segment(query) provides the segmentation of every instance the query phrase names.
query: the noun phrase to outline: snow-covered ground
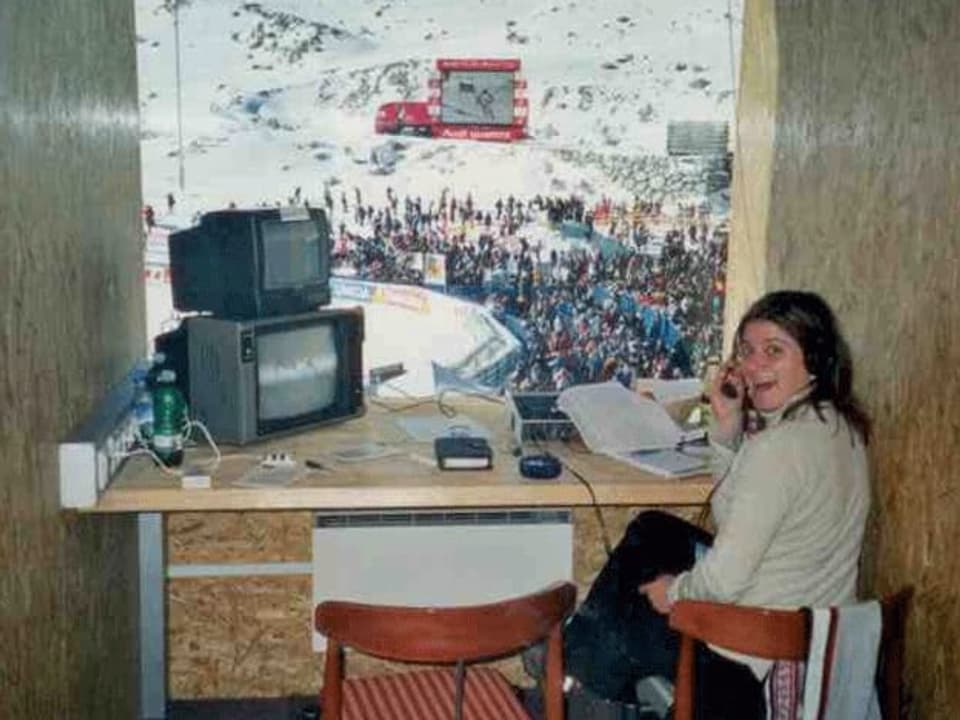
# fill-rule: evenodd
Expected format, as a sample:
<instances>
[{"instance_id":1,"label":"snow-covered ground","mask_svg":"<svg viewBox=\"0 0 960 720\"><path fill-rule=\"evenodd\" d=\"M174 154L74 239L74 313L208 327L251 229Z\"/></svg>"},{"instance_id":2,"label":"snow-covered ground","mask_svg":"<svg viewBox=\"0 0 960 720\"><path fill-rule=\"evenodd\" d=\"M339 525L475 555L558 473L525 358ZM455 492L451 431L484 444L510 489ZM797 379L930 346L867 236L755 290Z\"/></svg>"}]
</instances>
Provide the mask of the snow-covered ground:
<instances>
[{"instance_id":1,"label":"snow-covered ground","mask_svg":"<svg viewBox=\"0 0 960 720\"><path fill-rule=\"evenodd\" d=\"M140 86L144 200L163 214L167 192L175 194L181 215L227 205L283 201L297 188L317 205L324 186L359 187L365 196L382 203L386 187L434 199L445 186L461 197L469 191L480 204L490 204L496 196L575 192L590 199L630 193L623 178L612 179L608 160L664 151L668 120L732 120L735 61L739 49L740 0L482 0L460 3L437 0L278 0L268 3L243 3L236 0L193 0L178 9L184 189L179 184L175 22L171 1L136 0ZM531 139L515 144L405 138L406 149L393 176L374 175L366 163L371 149L385 140L373 132L375 108L389 99L426 99L428 76L437 57L520 57L528 84Z\"/></svg>"}]
</instances>

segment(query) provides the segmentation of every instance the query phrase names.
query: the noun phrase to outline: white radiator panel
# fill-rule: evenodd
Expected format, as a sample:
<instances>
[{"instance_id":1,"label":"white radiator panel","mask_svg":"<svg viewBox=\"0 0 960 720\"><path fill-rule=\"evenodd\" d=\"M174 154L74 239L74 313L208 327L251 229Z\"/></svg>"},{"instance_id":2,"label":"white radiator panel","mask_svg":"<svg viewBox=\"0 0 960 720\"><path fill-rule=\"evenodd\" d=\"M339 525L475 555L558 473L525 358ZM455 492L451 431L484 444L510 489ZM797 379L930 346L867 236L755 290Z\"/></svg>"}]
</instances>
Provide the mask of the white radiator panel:
<instances>
[{"instance_id":1,"label":"white radiator panel","mask_svg":"<svg viewBox=\"0 0 960 720\"><path fill-rule=\"evenodd\" d=\"M317 515L313 538L313 595L315 604L330 599L415 606L468 605L495 601L539 590L554 582L572 579L573 529L569 511L512 511ZM314 631L312 644L317 652L325 648L325 637Z\"/></svg>"}]
</instances>

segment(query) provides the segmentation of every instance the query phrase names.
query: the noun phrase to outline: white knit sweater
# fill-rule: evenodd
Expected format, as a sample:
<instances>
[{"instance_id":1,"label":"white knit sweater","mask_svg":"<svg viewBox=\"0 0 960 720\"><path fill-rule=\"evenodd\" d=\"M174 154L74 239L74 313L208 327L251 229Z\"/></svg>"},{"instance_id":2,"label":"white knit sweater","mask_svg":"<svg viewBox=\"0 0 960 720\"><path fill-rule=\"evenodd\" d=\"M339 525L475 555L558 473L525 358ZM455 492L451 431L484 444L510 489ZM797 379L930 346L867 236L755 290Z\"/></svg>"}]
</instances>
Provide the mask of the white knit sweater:
<instances>
[{"instance_id":1,"label":"white knit sweater","mask_svg":"<svg viewBox=\"0 0 960 720\"><path fill-rule=\"evenodd\" d=\"M780 412L766 416L766 429L725 443L714 435L715 474L720 484L712 499L712 511L718 529L713 546L690 570L678 576L668 591L669 599L696 599L755 606L790 608L846 604L855 601L858 564L870 500L868 464L863 443L831 405L822 408L823 421L810 405L803 405L786 421ZM765 674L768 663L756 663L755 672Z\"/></svg>"}]
</instances>

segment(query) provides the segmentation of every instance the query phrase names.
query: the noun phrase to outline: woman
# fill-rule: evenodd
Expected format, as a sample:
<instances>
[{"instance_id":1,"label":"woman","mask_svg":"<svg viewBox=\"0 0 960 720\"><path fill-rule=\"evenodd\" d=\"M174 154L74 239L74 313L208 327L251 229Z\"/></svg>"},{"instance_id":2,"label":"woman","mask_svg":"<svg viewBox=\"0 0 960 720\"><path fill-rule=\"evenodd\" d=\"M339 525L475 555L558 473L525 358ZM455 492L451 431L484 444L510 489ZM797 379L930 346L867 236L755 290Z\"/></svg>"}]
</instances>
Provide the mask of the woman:
<instances>
[{"instance_id":1,"label":"woman","mask_svg":"<svg viewBox=\"0 0 960 720\"><path fill-rule=\"evenodd\" d=\"M869 484L865 445L869 436L869 421L852 391L852 369L849 350L826 303L814 293L781 290L762 297L747 312L736 329L734 358L722 368L709 392L714 418L710 435L715 454L716 484L709 500L717 531L714 537L677 518L658 512L641 513L630 526L565 632L567 671L600 697L630 700L636 680L651 675L673 676L679 642L665 620L671 606L677 599L696 599L755 606L792 607L844 604L855 600L858 563L869 504ZM698 657L698 704L704 708L703 717L744 719L763 716L762 679L769 668L768 661L716 653L706 647Z\"/></svg>"}]
</instances>

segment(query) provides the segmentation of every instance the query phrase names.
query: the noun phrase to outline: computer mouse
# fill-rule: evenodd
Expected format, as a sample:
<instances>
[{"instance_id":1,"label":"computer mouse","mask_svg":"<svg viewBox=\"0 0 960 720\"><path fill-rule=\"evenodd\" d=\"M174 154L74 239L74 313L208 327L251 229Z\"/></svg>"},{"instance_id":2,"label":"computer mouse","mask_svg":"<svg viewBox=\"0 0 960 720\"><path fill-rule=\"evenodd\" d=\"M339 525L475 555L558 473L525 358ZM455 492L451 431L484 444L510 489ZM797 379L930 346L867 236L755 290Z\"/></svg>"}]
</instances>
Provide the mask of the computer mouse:
<instances>
[{"instance_id":1,"label":"computer mouse","mask_svg":"<svg viewBox=\"0 0 960 720\"><path fill-rule=\"evenodd\" d=\"M562 464L556 457L548 453L528 455L521 458L519 464L519 470L522 476L533 479L549 479L559 476L562 470Z\"/></svg>"}]
</instances>

